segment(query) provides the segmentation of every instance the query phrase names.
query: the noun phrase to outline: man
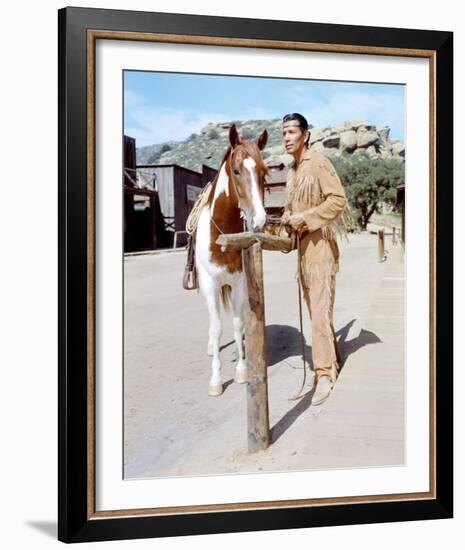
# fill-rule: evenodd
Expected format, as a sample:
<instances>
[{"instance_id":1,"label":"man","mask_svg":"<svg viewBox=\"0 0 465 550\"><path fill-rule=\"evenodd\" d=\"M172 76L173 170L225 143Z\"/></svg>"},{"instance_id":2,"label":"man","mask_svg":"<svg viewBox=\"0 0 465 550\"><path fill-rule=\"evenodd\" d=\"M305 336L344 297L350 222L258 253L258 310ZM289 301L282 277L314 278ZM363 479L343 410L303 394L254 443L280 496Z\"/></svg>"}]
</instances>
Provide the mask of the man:
<instances>
[{"instance_id":1,"label":"man","mask_svg":"<svg viewBox=\"0 0 465 550\"><path fill-rule=\"evenodd\" d=\"M340 180L330 160L320 153L311 151L309 147L310 135L307 120L300 113L293 113L283 117L283 142L287 153L293 155L294 162L289 171L286 184L286 206L281 221L300 235L300 273L303 292L312 324L312 356L316 387L312 400L312 405L322 404L328 397L335 383L341 364L341 360L333 324L333 310L335 294L335 277L339 267L339 250L336 240L336 235L345 234L350 224L350 215L344 190Z\"/></svg>"}]
</instances>

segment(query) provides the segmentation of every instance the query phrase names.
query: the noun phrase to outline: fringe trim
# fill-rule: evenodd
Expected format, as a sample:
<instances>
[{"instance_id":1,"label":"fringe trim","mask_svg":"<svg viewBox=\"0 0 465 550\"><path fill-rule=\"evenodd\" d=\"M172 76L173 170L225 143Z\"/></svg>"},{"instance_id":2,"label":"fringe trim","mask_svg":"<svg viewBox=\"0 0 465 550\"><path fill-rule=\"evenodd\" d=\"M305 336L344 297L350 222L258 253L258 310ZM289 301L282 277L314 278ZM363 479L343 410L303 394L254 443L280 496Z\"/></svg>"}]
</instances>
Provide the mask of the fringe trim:
<instances>
[{"instance_id":1,"label":"fringe trim","mask_svg":"<svg viewBox=\"0 0 465 550\"><path fill-rule=\"evenodd\" d=\"M305 257L302 257L300 263L301 276L303 285L308 289L311 287L315 277L320 281L324 280L327 287L328 294L331 294L331 277L336 275L339 271L339 262L321 262L309 263L305 261Z\"/></svg>"},{"instance_id":2,"label":"fringe trim","mask_svg":"<svg viewBox=\"0 0 465 550\"><path fill-rule=\"evenodd\" d=\"M321 193L320 187L318 183L312 175L304 175L297 179L295 177L291 180L289 188L288 201L291 204L295 202L307 205L311 207L315 206L321 203L324 199Z\"/></svg>"},{"instance_id":3,"label":"fringe trim","mask_svg":"<svg viewBox=\"0 0 465 550\"><path fill-rule=\"evenodd\" d=\"M335 276L339 269L338 263L328 262L305 264L302 258L301 263L301 269L304 283L307 289L316 284L324 286L323 301L320 305L324 319L324 332L314 336L313 318L314 314L312 316L312 341L315 336L319 339L326 340L325 344L322 343L323 349L317 351L313 343L313 366L316 376L324 375L329 376L334 385L338 376L339 368L332 330L332 316L334 308L335 286ZM322 354L326 355L326 351L332 355L331 361L329 365L322 365L318 364L320 359L319 355ZM314 363L316 354L318 363Z\"/></svg>"},{"instance_id":4,"label":"fringe trim","mask_svg":"<svg viewBox=\"0 0 465 550\"><path fill-rule=\"evenodd\" d=\"M354 221L349 207L350 206L346 205L343 211L339 214L337 218L322 228L322 235L325 240L335 240L338 238L344 238L346 242L349 242L348 235L349 232L355 229Z\"/></svg>"},{"instance_id":5,"label":"fringe trim","mask_svg":"<svg viewBox=\"0 0 465 550\"><path fill-rule=\"evenodd\" d=\"M325 200L319 184L313 175L308 174L297 178L293 177L290 181L287 201L290 206L295 203L311 208L318 206ZM325 240L335 240L338 238L343 238L349 243L348 233L355 229L355 223L348 204L346 204L343 211L331 222L322 228L322 235Z\"/></svg>"}]
</instances>

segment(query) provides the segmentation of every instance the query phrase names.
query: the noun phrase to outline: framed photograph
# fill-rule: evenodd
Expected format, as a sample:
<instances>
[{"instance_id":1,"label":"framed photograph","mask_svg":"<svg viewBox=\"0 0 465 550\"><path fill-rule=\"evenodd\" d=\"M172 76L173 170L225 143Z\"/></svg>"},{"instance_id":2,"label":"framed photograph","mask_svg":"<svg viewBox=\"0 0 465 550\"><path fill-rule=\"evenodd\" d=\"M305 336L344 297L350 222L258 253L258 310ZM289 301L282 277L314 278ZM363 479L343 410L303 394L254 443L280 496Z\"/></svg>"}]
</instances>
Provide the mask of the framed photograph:
<instances>
[{"instance_id":1,"label":"framed photograph","mask_svg":"<svg viewBox=\"0 0 465 550\"><path fill-rule=\"evenodd\" d=\"M453 36L451 32L78 8L59 9L59 539L65 543L444 518L452 518L452 135L452 86Z\"/></svg>"}]
</instances>

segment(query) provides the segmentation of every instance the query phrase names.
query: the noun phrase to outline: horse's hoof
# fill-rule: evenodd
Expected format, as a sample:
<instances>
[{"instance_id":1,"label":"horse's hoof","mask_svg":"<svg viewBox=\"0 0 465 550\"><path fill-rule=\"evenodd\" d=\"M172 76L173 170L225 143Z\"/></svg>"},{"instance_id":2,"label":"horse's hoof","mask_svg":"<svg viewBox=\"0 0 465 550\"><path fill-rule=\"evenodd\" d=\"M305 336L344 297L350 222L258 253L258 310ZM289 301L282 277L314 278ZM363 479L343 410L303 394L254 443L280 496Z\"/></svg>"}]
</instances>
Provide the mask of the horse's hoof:
<instances>
[{"instance_id":1,"label":"horse's hoof","mask_svg":"<svg viewBox=\"0 0 465 550\"><path fill-rule=\"evenodd\" d=\"M236 383L241 384L248 382L247 369L238 369L240 370L236 370L235 377L234 379Z\"/></svg>"},{"instance_id":2,"label":"horse's hoof","mask_svg":"<svg viewBox=\"0 0 465 550\"><path fill-rule=\"evenodd\" d=\"M209 385L208 394L210 396L220 396L223 392L223 384L221 383L219 384L211 384Z\"/></svg>"}]
</instances>

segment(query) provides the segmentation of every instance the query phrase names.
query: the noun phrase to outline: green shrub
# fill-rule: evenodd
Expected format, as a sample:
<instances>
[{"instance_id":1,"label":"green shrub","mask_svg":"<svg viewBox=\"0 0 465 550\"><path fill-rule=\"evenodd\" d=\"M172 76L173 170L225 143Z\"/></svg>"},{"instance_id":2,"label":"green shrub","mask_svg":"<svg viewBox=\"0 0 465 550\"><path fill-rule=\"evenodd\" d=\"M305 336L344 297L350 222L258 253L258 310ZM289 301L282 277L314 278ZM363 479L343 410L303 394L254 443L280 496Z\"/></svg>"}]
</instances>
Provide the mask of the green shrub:
<instances>
[{"instance_id":1,"label":"green shrub","mask_svg":"<svg viewBox=\"0 0 465 550\"><path fill-rule=\"evenodd\" d=\"M332 161L343 184L353 217L361 228L365 229L373 213L381 213L381 205L386 204L396 208L397 186L405 183L405 163L395 160L371 159L364 157L356 157L342 156Z\"/></svg>"}]
</instances>

